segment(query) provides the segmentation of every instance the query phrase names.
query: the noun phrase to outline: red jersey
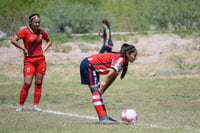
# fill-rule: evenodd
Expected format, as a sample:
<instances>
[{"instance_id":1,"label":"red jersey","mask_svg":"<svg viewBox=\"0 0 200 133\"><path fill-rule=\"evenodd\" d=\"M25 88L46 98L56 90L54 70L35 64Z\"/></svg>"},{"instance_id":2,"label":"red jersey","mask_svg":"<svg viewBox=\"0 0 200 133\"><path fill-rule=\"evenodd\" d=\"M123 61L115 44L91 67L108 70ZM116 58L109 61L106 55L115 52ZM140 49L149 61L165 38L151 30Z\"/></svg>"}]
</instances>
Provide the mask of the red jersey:
<instances>
[{"instance_id":1,"label":"red jersey","mask_svg":"<svg viewBox=\"0 0 200 133\"><path fill-rule=\"evenodd\" d=\"M97 54L89 56L88 59L89 62L94 68L97 72L99 74L106 74L113 68L119 73L122 69L123 65L125 61L125 59L126 58L122 57L122 54L114 53L105 53L103 54Z\"/></svg>"},{"instance_id":2,"label":"red jersey","mask_svg":"<svg viewBox=\"0 0 200 133\"><path fill-rule=\"evenodd\" d=\"M23 29L18 33L17 34L18 37L22 39L23 39L24 45L24 46L28 51L28 56L25 57L30 57L43 56L42 43L42 39L47 39L48 36L46 32L40 29L39 28L38 33L33 33L31 29L29 27L24 29Z\"/></svg>"}]
</instances>

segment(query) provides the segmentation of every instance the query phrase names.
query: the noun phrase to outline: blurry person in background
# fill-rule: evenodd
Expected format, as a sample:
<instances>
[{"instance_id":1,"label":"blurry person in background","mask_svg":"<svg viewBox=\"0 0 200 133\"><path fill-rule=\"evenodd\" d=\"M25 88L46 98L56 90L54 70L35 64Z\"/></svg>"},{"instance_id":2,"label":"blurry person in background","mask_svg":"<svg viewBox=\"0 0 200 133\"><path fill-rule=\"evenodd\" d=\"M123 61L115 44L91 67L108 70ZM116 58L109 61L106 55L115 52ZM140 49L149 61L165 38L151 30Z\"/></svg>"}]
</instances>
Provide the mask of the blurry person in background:
<instances>
[{"instance_id":1,"label":"blurry person in background","mask_svg":"<svg viewBox=\"0 0 200 133\"><path fill-rule=\"evenodd\" d=\"M101 34L100 30L98 33L99 36L103 38L103 44L99 52L99 53L110 52L112 51L113 43L111 37L111 30L109 22L107 19L103 19L105 20L102 20L101 24L103 29L103 33Z\"/></svg>"}]
</instances>

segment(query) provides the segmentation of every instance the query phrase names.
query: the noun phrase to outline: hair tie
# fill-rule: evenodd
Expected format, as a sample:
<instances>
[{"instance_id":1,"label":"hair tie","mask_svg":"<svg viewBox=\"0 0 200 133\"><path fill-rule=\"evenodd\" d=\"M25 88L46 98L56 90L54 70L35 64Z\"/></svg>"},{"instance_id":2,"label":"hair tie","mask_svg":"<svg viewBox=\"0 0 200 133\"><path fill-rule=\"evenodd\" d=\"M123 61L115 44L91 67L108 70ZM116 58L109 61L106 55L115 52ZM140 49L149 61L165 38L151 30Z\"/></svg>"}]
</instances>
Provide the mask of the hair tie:
<instances>
[{"instance_id":1,"label":"hair tie","mask_svg":"<svg viewBox=\"0 0 200 133\"><path fill-rule=\"evenodd\" d=\"M30 20L31 21L38 15L35 15L31 17Z\"/></svg>"},{"instance_id":2,"label":"hair tie","mask_svg":"<svg viewBox=\"0 0 200 133\"><path fill-rule=\"evenodd\" d=\"M133 49L133 50L137 49L133 46L129 47L131 48L126 49L126 51L129 51Z\"/></svg>"}]
</instances>

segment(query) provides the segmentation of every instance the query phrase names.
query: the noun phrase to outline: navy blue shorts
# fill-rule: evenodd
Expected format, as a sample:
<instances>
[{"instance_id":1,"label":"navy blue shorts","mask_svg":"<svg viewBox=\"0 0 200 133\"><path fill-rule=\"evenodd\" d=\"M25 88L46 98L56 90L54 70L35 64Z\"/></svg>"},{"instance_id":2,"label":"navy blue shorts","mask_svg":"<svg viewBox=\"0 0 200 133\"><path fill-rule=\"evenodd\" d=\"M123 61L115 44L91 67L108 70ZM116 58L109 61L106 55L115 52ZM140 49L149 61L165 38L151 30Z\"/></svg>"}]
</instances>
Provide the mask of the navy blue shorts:
<instances>
[{"instance_id":1,"label":"navy blue shorts","mask_svg":"<svg viewBox=\"0 0 200 133\"><path fill-rule=\"evenodd\" d=\"M88 58L86 58L81 62L80 66L80 70L81 84L92 85L97 85L99 82L99 75L91 64L89 63Z\"/></svg>"},{"instance_id":2,"label":"navy blue shorts","mask_svg":"<svg viewBox=\"0 0 200 133\"><path fill-rule=\"evenodd\" d=\"M105 41L103 44L99 52L99 53L110 52L112 51L113 43L114 42L110 41L108 43L109 47L108 48L105 44Z\"/></svg>"}]
</instances>

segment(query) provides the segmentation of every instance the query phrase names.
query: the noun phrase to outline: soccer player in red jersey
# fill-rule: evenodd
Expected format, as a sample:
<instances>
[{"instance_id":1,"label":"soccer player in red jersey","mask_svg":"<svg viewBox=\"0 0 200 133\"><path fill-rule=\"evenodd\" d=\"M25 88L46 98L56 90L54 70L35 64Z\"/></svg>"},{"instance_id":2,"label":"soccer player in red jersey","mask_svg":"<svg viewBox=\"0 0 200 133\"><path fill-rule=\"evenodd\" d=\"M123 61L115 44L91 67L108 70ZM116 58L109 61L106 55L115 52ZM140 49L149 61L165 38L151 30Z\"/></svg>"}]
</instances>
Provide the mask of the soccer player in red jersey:
<instances>
[{"instance_id":1,"label":"soccer player in red jersey","mask_svg":"<svg viewBox=\"0 0 200 133\"><path fill-rule=\"evenodd\" d=\"M32 14L29 18L29 27L23 29L12 38L11 43L15 45L19 49L23 50L24 56L24 84L21 90L20 95L19 101L19 105L16 110L18 112L22 112L25 101L28 95L28 92L31 86L34 76L35 78L35 82L34 99L34 103L33 110L38 111L43 111L38 106L40 100L41 94L43 77L44 77L46 70L46 63L44 54L47 49L51 46L52 42L45 31L40 29L39 30L40 24L40 15L38 14ZM21 45L18 41L19 39L23 39L24 46ZM46 42L46 44L42 49L42 42L43 38Z\"/></svg>"},{"instance_id":2,"label":"soccer player in red jersey","mask_svg":"<svg viewBox=\"0 0 200 133\"><path fill-rule=\"evenodd\" d=\"M102 95L111 84L112 84L122 70L121 77L121 79L123 79L128 69L128 62L132 63L136 60L137 52L136 48L132 45L126 43L122 45L120 52L116 52L100 54L91 55L83 60L80 65L80 69L81 83L87 85L90 89L92 94L92 98L93 104L95 108L99 118L99 123L104 124L113 124L118 122L107 115L106 109L103 100ZM106 74L106 76L104 80L100 86L99 84L99 75L101 75L102 74Z\"/></svg>"}]
</instances>

